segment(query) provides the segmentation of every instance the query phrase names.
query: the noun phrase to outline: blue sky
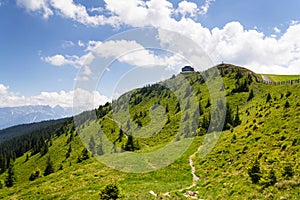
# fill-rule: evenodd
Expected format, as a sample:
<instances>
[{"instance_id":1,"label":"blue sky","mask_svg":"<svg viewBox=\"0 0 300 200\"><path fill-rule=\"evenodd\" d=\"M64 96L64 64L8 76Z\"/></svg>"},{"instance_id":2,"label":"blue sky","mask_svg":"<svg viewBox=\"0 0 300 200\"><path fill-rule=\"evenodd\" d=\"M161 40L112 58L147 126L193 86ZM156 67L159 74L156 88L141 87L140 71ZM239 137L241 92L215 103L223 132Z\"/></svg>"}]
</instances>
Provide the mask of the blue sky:
<instances>
[{"instance_id":1,"label":"blue sky","mask_svg":"<svg viewBox=\"0 0 300 200\"><path fill-rule=\"evenodd\" d=\"M72 106L76 85L84 84L94 78L92 88L98 91L88 91L97 101L103 103L112 98L112 93L116 95L133 87L128 85L118 91L113 88L121 79L127 73L135 67L145 67L154 69L156 65L163 65L167 68L160 78L165 78L179 72L181 65L185 63L174 55L144 48L145 44L134 42L140 40L135 38L127 39L126 34L119 37L114 35L136 28L151 27L175 31L191 39L201 46L214 64L222 61L244 66L258 73L300 74L300 17L299 13L300 1L296 0L285 1L279 0L196 0L185 1L179 0L125 0L86 1L80 0L0 0L0 103L0 107L35 104L42 104ZM91 54L106 57L119 57L120 48L127 50L136 48L140 50L126 56L122 56L113 63L110 69L106 69L105 76L99 82L99 77L93 77L94 72L91 66L96 64L89 60ZM115 43L109 43L107 39L112 38ZM144 37L136 33L135 37ZM138 60L144 56L145 60Z\"/></svg>"}]
</instances>

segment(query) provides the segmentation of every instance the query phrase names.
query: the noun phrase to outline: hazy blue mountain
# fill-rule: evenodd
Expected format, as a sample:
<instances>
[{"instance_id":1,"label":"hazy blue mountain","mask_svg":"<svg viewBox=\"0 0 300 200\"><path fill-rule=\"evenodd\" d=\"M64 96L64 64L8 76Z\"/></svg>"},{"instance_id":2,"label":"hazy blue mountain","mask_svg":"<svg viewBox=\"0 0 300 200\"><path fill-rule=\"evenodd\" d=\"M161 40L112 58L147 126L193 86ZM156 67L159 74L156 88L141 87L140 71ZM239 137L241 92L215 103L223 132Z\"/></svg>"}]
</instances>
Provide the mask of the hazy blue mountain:
<instances>
[{"instance_id":1,"label":"hazy blue mountain","mask_svg":"<svg viewBox=\"0 0 300 200\"><path fill-rule=\"evenodd\" d=\"M0 130L9 127L20 124L39 122L45 120L55 119L67 117L72 115L72 108L64 108L60 106L57 106L53 108L49 106L45 105L38 105L34 106L30 106L10 107L6 107L0 108Z\"/></svg>"}]
</instances>

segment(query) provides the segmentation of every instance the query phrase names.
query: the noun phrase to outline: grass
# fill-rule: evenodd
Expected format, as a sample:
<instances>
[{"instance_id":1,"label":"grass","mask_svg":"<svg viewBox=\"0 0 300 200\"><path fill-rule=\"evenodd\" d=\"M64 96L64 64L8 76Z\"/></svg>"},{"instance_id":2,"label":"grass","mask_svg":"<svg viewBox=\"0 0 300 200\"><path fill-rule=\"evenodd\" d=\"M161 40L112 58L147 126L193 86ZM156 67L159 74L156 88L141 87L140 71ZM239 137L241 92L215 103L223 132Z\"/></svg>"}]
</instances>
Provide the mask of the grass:
<instances>
[{"instance_id":1,"label":"grass","mask_svg":"<svg viewBox=\"0 0 300 200\"><path fill-rule=\"evenodd\" d=\"M261 74L267 77L273 82L278 82L291 80L295 80L300 79L300 75L283 75L267 74Z\"/></svg>"}]
</instances>

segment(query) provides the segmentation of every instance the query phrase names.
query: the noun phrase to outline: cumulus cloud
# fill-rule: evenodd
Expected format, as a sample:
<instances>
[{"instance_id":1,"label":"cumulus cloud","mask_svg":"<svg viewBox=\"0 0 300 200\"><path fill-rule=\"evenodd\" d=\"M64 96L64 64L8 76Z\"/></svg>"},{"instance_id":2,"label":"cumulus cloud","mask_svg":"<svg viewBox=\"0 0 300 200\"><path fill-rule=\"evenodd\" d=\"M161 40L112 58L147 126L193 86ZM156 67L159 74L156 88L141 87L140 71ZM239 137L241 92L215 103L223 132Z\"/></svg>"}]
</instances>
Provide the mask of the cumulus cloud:
<instances>
[{"instance_id":1,"label":"cumulus cloud","mask_svg":"<svg viewBox=\"0 0 300 200\"><path fill-rule=\"evenodd\" d=\"M192 17L194 17L199 11L197 4L193 3L194 2L189 2L185 0L183 1L178 4L178 9L177 7L176 12L184 16L184 17L189 14Z\"/></svg>"},{"instance_id":2,"label":"cumulus cloud","mask_svg":"<svg viewBox=\"0 0 300 200\"><path fill-rule=\"evenodd\" d=\"M7 93L7 89L8 91L9 87L2 84L0 84L0 95L6 95Z\"/></svg>"},{"instance_id":3,"label":"cumulus cloud","mask_svg":"<svg viewBox=\"0 0 300 200\"><path fill-rule=\"evenodd\" d=\"M276 33L280 33L281 31L278 27L274 27L274 32Z\"/></svg>"},{"instance_id":4,"label":"cumulus cloud","mask_svg":"<svg viewBox=\"0 0 300 200\"><path fill-rule=\"evenodd\" d=\"M102 95L97 91L89 91L79 88L71 91L49 92L42 92L38 95L26 97L18 94L14 92L9 91L9 87L2 84L0 84L0 107L12 107L16 106L35 105L48 105L53 107L57 105L64 107L72 107L74 106L73 102L76 102L76 107L80 106L86 109L90 109L98 107L100 105L110 101L110 99L103 95Z\"/></svg>"},{"instance_id":5,"label":"cumulus cloud","mask_svg":"<svg viewBox=\"0 0 300 200\"><path fill-rule=\"evenodd\" d=\"M78 42L78 46L81 47L85 47L85 45L80 39Z\"/></svg>"},{"instance_id":6,"label":"cumulus cloud","mask_svg":"<svg viewBox=\"0 0 300 200\"><path fill-rule=\"evenodd\" d=\"M202 7L201 5L201 9L200 13L203 15L207 14L208 11L210 6L215 0L205 0L205 3Z\"/></svg>"},{"instance_id":7,"label":"cumulus cloud","mask_svg":"<svg viewBox=\"0 0 300 200\"><path fill-rule=\"evenodd\" d=\"M86 7L78 3L76 3L72 0L62 0L64 1L58 0L17 0L17 5L24 8L29 12L37 12L43 15L44 18L47 19L52 15L54 15L54 13L58 13L60 15L65 18L71 19L78 22L86 25L97 26L107 24L115 25L118 24L115 17L106 17L103 15L89 15L88 11L87 11ZM100 10L99 8L98 11Z\"/></svg>"},{"instance_id":8,"label":"cumulus cloud","mask_svg":"<svg viewBox=\"0 0 300 200\"><path fill-rule=\"evenodd\" d=\"M191 17L198 14L206 15L209 9L214 0L205 0L204 5L199 7L194 3L186 0L179 2L177 9L169 0L151 0L147 1L137 0L120 1L118 0L104 0L105 6L102 8L91 9L95 15L91 15L90 11L84 6L71 0L42 0L38 1L30 0L17 0L17 4L25 8L31 12L36 11L42 13L44 17L48 17L56 13L66 18L88 25L97 26L107 24L114 26L118 26L123 25L133 27L139 27L152 26L176 31L193 40L202 47L215 63L226 62L245 66L259 73L285 73L287 74L296 73L300 74L300 70L298 66L300 53L299 44L300 24L296 21L291 21L287 31L280 30L277 28L273 29L277 35L280 31L280 36L275 35L267 36L263 33L255 29L250 29L246 30L240 22L229 22L224 27L209 29L203 26ZM154 54L133 42L104 42L90 41L87 45L86 51L91 52L93 47L98 45L105 46L107 51L104 51L99 48L97 53L102 56L120 56L119 52L126 50L126 44L130 47L135 47L140 50L119 57L119 61L137 65L145 66L147 63L160 65L165 63L167 59ZM44 58L43 60L56 66L69 65L78 66L84 66L82 63L82 56L70 56L57 54L53 56ZM179 19L175 18L177 12L183 16ZM78 45L83 47L84 43L78 42Z\"/></svg>"},{"instance_id":9,"label":"cumulus cloud","mask_svg":"<svg viewBox=\"0 0 300 200\"><path fill-rule=\"evenodd\" d=\"M17 0L16 2L18 6L23 7L29 12L38 12L42 14L45 19L48 19L49 17L49 16L53 15L53 11L49 8L49 2L46 0Z\"/></svg>"},{"instance_id":10,"label":"cumulus cloud","mask_svg":"<svg viewBox=\"0 0 300 200\"><path fill-rule=\"evenodd\" d=\"M59 54L52 56L42 57L42 60L52 65L57 66L70 65L77 66L77 65L79 61L79 57L77 56L70 56L66 55L66 56Z\"/></svg>"}]
</instances>

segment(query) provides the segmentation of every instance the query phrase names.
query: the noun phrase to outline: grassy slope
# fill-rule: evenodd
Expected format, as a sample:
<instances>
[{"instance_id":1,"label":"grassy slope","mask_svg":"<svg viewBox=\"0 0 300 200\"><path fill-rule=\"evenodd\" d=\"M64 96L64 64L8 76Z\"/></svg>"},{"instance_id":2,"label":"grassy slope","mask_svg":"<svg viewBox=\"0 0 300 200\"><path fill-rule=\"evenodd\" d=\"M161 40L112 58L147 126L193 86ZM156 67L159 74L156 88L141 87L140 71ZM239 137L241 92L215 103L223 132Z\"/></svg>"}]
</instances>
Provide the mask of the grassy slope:
<instances>
[{"instance_id":1,"label":"grassy slope","mask_svg":"<svg viewBox=\"0 0 300 200\"><path fill-rule=\"evenodd\" d=\"M267 77L273 82L278 82L292 80L300 79L300 75L283 75L267 74L262 74Z\"/></svg>"},{"instance_id":2,"label":"grassy slope","mask_svg":"<svg viewBox=\"0 0 300 200\"><path fill-rule=\"evenodd\" d=\"M300 84L277 86L258 84L252 85L256 97L249 102L245 102L249 93L245 92L228 95L227 100L233 105L239 105L242 120L242 124L231 131L224 131L215 148L204 158L196 157L194 164L200 180L194 190L198 190L199 196L208 199L223 199L236 198L251 199L263 199L267 197L295 199L300 196L299 191L299 185L293 188L281 190L274 186L263 189L261 185L252 184L247 173L247 168L251 161L262 151L261 164L264 172L273 167L280 182L285 182L281 176L281 169L286 162L293 162L295 176L292 181L299 181L299 164L300 143L298 126L299 122L299 103L297 106ZM196 137L187 151L177 160L167 167L153 172L139 174L125 173L109 168L97 161L94 157L81 163L77 163L77 158L80 154L83 146L78 136L71 142L73 151L70 158L64 159L69 145L65 144L70 135L70 132L53 139L53 143L46 156L35 155L25 162L26 155L17 159L15 163L15 169L17 180L16 186L0 189L0 198L11 199L93 199L98 199L99 189L111 182L117 182L125 193L125 199L150 199L154 197L148 194L150 190L160 193L171 192L172 198L183 199L181 189L190 186L192 182L192 177L190 173L189 156L195 152L202 143L203 136ZM39 178L33 182L27 181L30 175L38 166L43 172L47 156L51 157L55 165L56 172L48 176ZM233 76L229 74L224 79L226 91L230 91L234 86ZM157 99L153 99L141 107L134 107L131 112L138 112L149 109L150 104L156 103ZM204 107L208 97L206 87L201 85L202 97L201 103ZM84 131L91 132L96 122L91 122L85 126ZM266 96L269 91L272 97L272 102L265 103ZM141 140L141 151L149 151ZM287 99L290 104L290 108L283 108ZM96 123L110 124L105 119ZM292 93L290 97L284 97L288 90ZM0 179L5 180L6 173L0 175ZM63 170L57 170L62 163ZM147 116L142 122L147 123ZM151 141L146 141L151 147ZM232 139L235 134L237 139ZM157 137L156 142L161 140ZM167 130L172 130L170 126ZM257 129L252 127L256 125ZM178 92L183 92L183 89Z\"/></svg>"},{"instance_id":3,"label":"grassy slope","mask_svg":"<svg viewBox=\"0 0 300 200\"><path fill-rule=\"evenodd\" d=\"M299 155L300 149L299 132L300 114L299 104L300 84L292 85L275 86L259 84L254 86L255 90L255 98L249 102L244 101L244 105L241 109L243 123L232 131L227 131L223 132L221 137L213 151L208 156L203 159L198 158L197 167L198 175L202 178L198 185L199 189L199 195L206 199L233 199L242 197L244 199L265 199L270 198L278 199L281 197L284 199L299 199L300 194L299 189L300 181L299 177L300 171L300 160ZM274 169L279 183L275 186L264 188L260 185L253 185L247 173L247 168L251 162L261 153L261 171L266 174L269 169ZM295 175L288 183L282 175L282 169L288 162L292 164ZM272 102L266 103L266 98L268 92L273 98ZM285 95L287 91L291 91L292 95L288 97L283 96L281 99L281 94ZM287 99L291 105L290 108L283 108ZM284 184L289 185L286 189L282 188ZM292 184L297 185L293 189ZM247 109L250 114L246 114ZM255 126L259 128L252 128ZM236 139L232 136L235 135Z\"/></svg>"}]
</instances>

